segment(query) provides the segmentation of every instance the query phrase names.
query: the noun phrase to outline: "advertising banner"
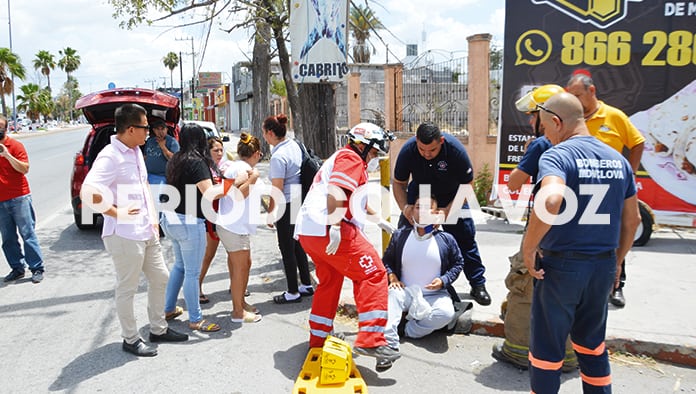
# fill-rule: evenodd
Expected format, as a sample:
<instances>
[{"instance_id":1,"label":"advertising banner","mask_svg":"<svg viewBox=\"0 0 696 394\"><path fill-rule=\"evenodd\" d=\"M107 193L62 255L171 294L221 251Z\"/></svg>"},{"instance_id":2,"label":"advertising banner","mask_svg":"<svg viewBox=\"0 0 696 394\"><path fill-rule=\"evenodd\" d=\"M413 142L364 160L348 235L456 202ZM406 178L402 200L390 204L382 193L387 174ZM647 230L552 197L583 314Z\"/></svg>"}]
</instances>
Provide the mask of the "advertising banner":
<instances>
[{"instance_id":1,"label":"advertising banner","mask_svg":"<svg viewBox=\"0 0 696 394\"><path fill-rule=\"evenodd\" d=\"M596 86L599 99L624 111L646 139L638 178L639 198L656 210L696 213L696 2L638 0L507 0L506 5L503 92L499 138L497 183L505 184L509 173L517 164L524 153L525 144L533 134L527 115L515 110L515 101L534 87L549 83L565 86L574 71L581 68L590 72Z\"/></svg>"},{"instance_id":2,"label":"advertising banner","mask_svg":"<svg viewBox=\"0 0 696 394\"><path fill-rule=\"evenodd\" d=\"M292 72L294 81L300 83L338 82L344 81L348 72L347 59L347 20L348 4L346 0L291 0L290 21L290 31Z\"/></svg>"}]
</instances>

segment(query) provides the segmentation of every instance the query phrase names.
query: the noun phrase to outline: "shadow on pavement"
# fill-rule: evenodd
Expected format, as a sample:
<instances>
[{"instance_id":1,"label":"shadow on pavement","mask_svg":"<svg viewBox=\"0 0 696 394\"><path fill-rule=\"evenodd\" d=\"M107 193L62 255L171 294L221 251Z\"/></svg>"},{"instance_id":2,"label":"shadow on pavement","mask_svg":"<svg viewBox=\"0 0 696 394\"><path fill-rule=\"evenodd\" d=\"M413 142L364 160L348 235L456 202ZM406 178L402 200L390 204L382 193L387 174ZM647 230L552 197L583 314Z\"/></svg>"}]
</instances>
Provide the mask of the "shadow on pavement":
<instances>
[{"instance_id":1,"label":"shadow on pavement","mask_svg":"<svg viewBox=\"0 0 696 394\"><path fill-rule=\"evenodd\" d=\"M120 367L124 365L128 362L135 361L138 357L126 353L121 350L122 343L118 342L105 345L79 356L62 369L61 373L49 387L49 391L59 391L72 389L81 383L101 374Z\"/></svg>"},{"instance_id":2,"label":"shadow on pavement","mask_svg":"<svg viewBox=\"0 0 696 394\"><path fill-rule=\"evenodd\" d=\"M484 386L502 392L528 392L530 389L529 372L508 364L500 362L496 362L481 369L476 376L474 380ZM568 380L578 377L578 372L561 373L561 384Z\"/></svg>"},{"instance_id":3,"label":"shadow on pavement","mask_svg":"<svg viewBox=\"0 0 696 394\"><path fill-rule=\"evenodd\" d=\"M24 302L0 306L0 314L5 313L22 310L22 311L32 309L39 308L43 309L52 306L84 302L89 301L110 299L114 297L114 291L111 290L60 297L53 297L49 299L40 299ZM142 283L138 290L139 293L146 290Z\"/></svg>"}]
</instances>

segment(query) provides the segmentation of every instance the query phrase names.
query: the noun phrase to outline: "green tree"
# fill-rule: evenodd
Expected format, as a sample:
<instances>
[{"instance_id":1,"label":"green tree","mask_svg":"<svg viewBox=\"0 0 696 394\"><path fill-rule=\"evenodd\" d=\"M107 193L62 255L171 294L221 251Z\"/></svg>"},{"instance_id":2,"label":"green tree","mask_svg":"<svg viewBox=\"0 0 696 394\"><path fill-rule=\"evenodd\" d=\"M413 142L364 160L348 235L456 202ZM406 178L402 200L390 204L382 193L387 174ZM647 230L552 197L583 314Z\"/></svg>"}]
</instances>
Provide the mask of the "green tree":
<instances>
[{"instance_id":1,"label":"green tree","mask_svg":"<svg viewBox=\"0 0 696 394\"><path fill-rule=\"evenodd\" d=\"M71 76L64 84L59 95L57 96L55 106L55 114L62 119L71 118L74 107L75 100L83 95L82 94L79 89L79 84L76 79Z\"/></svg>"},{"instance_id":2,"label":"green tree","mask_svg":"<svg viewBox=\"0 0 696 394\"><path fill-rule=\"evenodd\" d=\"M7 112L5 96L11 94L14 89L14 84L12 80L12 74L21 80L25 79L25 69L21 62L19 56L11 52L9 48L0 48L0 99L2 106L2 112L7 118Z\"/></svg>"},{"instance_id":3,"label":"green tree","mask_svg":"<svg viewBox=\"0 0 696 394\"><path fill-rule=\"evenodd\" d=\"M491 70L498 70L502 69L503 63L503 48L498 47L493 45L490 50L490 66Z\"/></svg>"},{"instance_id":4,"label":"green tree","mask_svg":"<svg viewBox=\"0 0 696 394\"><path fill-rule=\"evenodd\" d=\"M162 59L165 67L167 67L170 71L170 86L173 90L173 70L179 66L179 56L174 52L170 52Z\"/></svg>"},{"instance_id":5,"label":"green tree","mask_svg":"<svg viewBox=\"0 0 696 394\"><path fill-rule=\"evenodd\" d=\"M371 32L384 28L382 23L367 5L355 5L351 2L352 5L350 11L349 22L352 34L355 40L352 50L353 54L353 61L356 63L370 63L371 51L374 51L374 46L368 42Z\"/></svg>"},{"instance_id":6,"label":"green tree","mask_svg":"<svg viewBox=\"0 0 696 394\"><path fill-rule=\"evenodd\" d=\"M70 47L66 47L65 49L59 50L59 54L61 57L58 62L58 66L67 74L67 79L66 84L73 84L77 87L77 82L73 80L72 73L80 67L81 63L81 59L76 50ZM68 95L71 107L69 111L70 113L70 120L73 120L73 110L74 102L79 96ZM71 88L68 91L71 95L76 88Z\"/></svg>"},{"instance_id":7,"label":"green tree","mask_svg":"<svg viewBox=\"0 0 696 394\"><path fill-rule=\"evenodd\" d=\"M37 53L33 63L33 68L40 71L42 75L46 76L47 80L47 85L49 92L51 91L50 74L52 70L56 68L56 62L53 54L45 50L41 50Z\"/></svg>"},{"instance_id":8,"label":"green tree","mask_svg":"<svg viewBox=\"0 0 696 394\"><path fill-rule=\"evenodd\" d=\"M56 105L51 95L51 91L47 88L41 90L40 99L41 103L39 111L44 118L44 123L49 119L47 118L52 117Z\"/></svg>"},{"instance_id":9,"label":"green tree","mask_svg":"<svg viewBox=\"0 0 696 394\"><path fill-rule=\"evenodd\" d=\"M18 105L17 106L18 111L24 111L28 117L32 122L38 120L41 113L41 89L38 84L30 83L20 87L22 94L17 96Z\"/></svg>"}]
</instances>

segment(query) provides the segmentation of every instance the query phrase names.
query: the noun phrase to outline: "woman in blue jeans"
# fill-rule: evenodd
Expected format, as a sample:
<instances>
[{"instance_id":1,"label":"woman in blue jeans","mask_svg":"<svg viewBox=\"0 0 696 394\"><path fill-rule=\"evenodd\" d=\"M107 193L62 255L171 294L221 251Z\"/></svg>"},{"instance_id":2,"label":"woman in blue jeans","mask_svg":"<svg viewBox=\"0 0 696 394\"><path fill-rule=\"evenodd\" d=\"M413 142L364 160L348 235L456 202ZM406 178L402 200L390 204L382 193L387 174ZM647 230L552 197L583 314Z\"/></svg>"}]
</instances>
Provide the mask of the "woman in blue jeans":
<instances>
[{"instance_id":1,"label":"woman in blue jeans","mask_svg":"<svg viewBox=\"0 0 696 394\"><path fill-rule=\"evenodd\" d=\"M203 319L199 298L199 277L206 244L204 217L201 205L204 193L213 186L211 168L217 168L209 153L205 132L199 125L187 124L182 129L180 135L180 150L169 161L166 172L167 182L178 191L178 203L173 212L165 210L162 224L165 232L172 242L175 258L175 263L171 270L165 297L165 317L170 320L182 314L184 309L176 306L179 291L183 288L184 299L189 315L189 327L193 330L211 332L220 330L220 326ZM194 195L194 188L196 201L187 203L187 199Z\"/></svg>"}]
</instances>

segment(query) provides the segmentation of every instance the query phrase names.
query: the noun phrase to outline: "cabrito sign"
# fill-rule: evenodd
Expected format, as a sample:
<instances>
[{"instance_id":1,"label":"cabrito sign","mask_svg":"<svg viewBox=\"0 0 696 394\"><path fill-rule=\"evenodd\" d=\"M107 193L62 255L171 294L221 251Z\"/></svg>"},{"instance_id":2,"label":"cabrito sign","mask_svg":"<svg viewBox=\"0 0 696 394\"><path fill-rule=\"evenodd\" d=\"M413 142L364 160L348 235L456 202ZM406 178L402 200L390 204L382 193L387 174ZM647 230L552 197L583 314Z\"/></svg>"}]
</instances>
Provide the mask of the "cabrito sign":
<instances>
[{"instance_id":1,"label":"cabrito sign","mask_svg":"<svg viewBox=\"0 0 696 394\"><path fill-rule=\"evenodd\" d=\"M656 210L687 212L696 212L696 115L696 1L611 0L598 1L584 0L507 0L506 8L503 91L499 137L497 184L507 184L507 176L524 154L524 146L533 134L527 115L516 110L514 102L534 87L549 83L565 86L574 70L582 68L591 71L599 99L624 111L646 139L638 178L639 198Z\"/></svg>"},{"instance_id":2,"label":"cabrito sign","mask_svg":"<svg viewBox=\"0 0 696 394\"><path fill-rule=\"evenodd\" d=\"M342 82L348 72L347 59L347 18L348 4L346 0L292 0L290 14L290 36L292 52L292 72L294 81L298 83Z\"/></svg>"}]
</instances>

